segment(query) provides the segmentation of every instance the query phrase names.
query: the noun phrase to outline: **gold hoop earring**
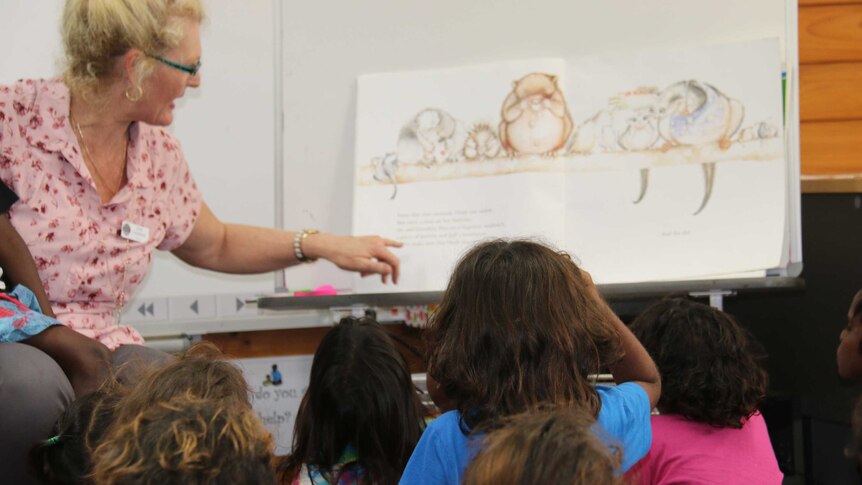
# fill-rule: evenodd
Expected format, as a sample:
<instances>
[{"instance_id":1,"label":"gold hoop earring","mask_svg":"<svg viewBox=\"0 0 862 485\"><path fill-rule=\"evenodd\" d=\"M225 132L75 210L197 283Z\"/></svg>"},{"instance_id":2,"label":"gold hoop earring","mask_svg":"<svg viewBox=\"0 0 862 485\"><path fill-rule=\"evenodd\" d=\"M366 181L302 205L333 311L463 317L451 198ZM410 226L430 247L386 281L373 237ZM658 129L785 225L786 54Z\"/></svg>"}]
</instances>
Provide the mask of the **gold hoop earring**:
<instances>
[{"instance_id":1,"label":"gold hoop earring","mask_svg":"<svg viewBox=\"0 0 862 485\"><path fill-rule=\"evenodd\" d=\"M143 95L143 91L141 87L133 85L128 85L124 92L126 99L131 102L136 102L140 100ZM129 91L131 87L131 92Z\"/></svg>"}]
</instances>

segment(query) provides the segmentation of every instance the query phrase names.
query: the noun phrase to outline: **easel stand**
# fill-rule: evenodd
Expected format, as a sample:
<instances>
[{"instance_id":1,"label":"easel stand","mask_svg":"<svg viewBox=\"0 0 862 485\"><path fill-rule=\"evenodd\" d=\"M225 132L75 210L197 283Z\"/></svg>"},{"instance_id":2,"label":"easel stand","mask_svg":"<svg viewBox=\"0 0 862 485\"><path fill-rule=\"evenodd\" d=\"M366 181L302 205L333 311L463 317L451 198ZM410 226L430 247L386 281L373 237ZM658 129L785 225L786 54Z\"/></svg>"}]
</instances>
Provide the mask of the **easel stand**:
<instances>
[{"instance_id":1,"label":"easel stand","mask_svg":"<svg viewBox=\"0 0 862 485\"><path fill-rule=\"evenodd\" d=\"M708 291L694 291L689 293L690 297L699 298L708 297L710 306L719 310L723 310L723 302L725 297L736 295L736 291L730 290L712 290Z\"/></svg>"}]
</instances>

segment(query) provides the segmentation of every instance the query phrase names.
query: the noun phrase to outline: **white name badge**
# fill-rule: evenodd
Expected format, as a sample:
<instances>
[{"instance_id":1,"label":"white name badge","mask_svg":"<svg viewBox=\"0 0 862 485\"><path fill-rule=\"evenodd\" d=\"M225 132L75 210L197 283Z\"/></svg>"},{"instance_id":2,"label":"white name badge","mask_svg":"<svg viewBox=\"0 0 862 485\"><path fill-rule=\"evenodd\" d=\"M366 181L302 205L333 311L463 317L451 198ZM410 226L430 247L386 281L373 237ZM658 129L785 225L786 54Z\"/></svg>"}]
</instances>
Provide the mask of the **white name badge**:
<instances>
[{"instance_id":1,"label":"white name badge","mask_svg":"<svg viewBox=\"0 0 862 485\"><path fill-rule=\"evenodd\" d=\"M142 243L149 241L149 228L127 221L123 221L121 229L121 236L122 238Z\"/></svg>"}]
</instances>

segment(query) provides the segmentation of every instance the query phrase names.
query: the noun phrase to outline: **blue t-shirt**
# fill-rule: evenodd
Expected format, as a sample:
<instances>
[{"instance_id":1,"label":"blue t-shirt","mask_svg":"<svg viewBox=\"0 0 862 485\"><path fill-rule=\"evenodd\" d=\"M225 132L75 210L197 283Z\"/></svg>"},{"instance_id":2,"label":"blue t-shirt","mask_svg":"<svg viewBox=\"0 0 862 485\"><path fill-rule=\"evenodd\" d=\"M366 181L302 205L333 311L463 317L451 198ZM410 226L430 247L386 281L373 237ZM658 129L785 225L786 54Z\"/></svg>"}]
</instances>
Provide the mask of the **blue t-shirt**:
<instances>
[{"instance_id":1,"label":"blue t-shirt","mask_svg":"<svg viewBox=\"0 0 862 485\"><path fill-rule=\"evenodd\" d=\"M407 464L400 482L405 485L424 484L460 484L466 469L476 452L483 436L479 434L468 436L463 433L459 424L460 416L456 410L445 413L428 425ZM625 472L648 452L651 444L650 407L648 395L640 385L630 382L613 387L595 386L602 403L596 423L604 432L598 432L601 438L619 447L623 455L621 472Z\"/></svg>"}]
</instances>

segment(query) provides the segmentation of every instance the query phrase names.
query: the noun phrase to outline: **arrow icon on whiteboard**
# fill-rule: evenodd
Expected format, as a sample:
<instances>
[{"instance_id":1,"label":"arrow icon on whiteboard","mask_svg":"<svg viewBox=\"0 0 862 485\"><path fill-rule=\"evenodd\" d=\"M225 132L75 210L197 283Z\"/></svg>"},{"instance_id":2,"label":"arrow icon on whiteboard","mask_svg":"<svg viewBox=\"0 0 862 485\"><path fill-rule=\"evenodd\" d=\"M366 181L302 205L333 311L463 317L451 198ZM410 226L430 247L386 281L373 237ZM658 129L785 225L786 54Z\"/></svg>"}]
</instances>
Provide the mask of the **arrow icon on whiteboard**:
<instances>
[{"instance_id":1,"label":"arrow icon on whiteboard","mask_svg":"<svg viewBox=\"0 0 862 485\"><path fill-rule=\"evenodd\" d=\"M241 300L238 298L236 298L236 310L239 311L245 306L245 303Z\"/></svg>"},{"instance_id":2,"label":"arrow icon on whiteboard","mask_svg":"<svg viewBox=\"0 0 862 485\"><path fill-rule=\"evenodd\" d=\"M197 300L196 300L190 305L190 309L196 314L199 314L199 305Z\"/></svg>"}]
</instances>

